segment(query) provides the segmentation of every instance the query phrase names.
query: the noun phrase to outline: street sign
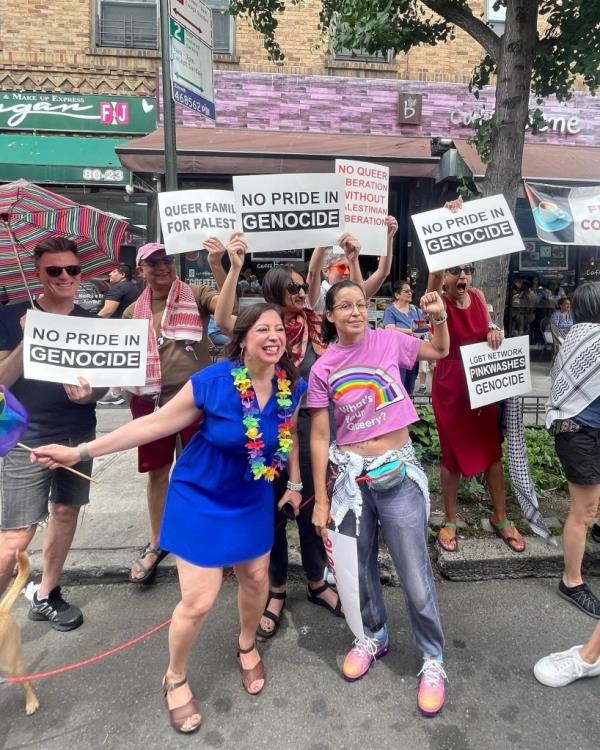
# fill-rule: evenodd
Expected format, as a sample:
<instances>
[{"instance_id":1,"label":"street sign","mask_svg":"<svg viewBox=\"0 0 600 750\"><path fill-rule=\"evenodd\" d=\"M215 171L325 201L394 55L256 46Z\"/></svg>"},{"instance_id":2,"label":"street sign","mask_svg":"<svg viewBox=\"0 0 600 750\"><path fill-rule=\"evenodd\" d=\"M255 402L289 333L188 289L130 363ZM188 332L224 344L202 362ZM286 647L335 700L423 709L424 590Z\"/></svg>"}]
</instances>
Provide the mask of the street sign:
<instances>
[{"instance_id":1,"label":"street sign","mask_svg":"<svg viewBox=\"0 0 600 750\"><path fill-rule=\"evenodd\" d=\"M171 18L186 29L194 34L209 47L213 47L212 36L212 10L199 0L169 0L169 10Z\"/></svg>"},{"instance_id":2,"label":"street sign","mask_svg":"<svg viewBox=\"0 0 600 750\"><path fill-rule=\"evenodd\" d=\"M170 31L172 94L174 101L212 119L216 119L216 113L214 101L212 48L205 44L181 24L170 18Z\"/></svg>"}]
</instances>

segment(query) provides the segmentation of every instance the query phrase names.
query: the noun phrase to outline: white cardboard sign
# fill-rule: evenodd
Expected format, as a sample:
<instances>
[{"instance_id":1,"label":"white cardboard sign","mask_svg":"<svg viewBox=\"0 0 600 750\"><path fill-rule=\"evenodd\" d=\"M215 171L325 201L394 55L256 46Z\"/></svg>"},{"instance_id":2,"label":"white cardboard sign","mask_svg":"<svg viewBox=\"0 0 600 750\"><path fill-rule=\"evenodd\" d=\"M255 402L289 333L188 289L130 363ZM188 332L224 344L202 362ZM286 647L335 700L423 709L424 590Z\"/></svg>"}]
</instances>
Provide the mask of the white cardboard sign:
<instances>
[{"instance_id":1,"label":"white cardboard sign","mask_svg":"<svg viewBox=\"0 0 600 750\"><path fill-rule=\"evenodd\" d=\"M494 351L486 342L460 347L461 355L466 376L471 406L472 409L529 392L531 388L529 345L529 336L505 338L500 347Z\"/></svg>"},{"instance_id":2,"label":"white cardboard sign","mask_svg":"<svg viewBox=\"0 0 600 750\"><path fill-rule=\"evenodd\" d=\"M388 214L389 188L389 168L366 162L337 159L335 163L335 172L344 176L345 192L344 231L348 232L358 239L362 246L361 255L385 255L387 251L387 228L385 221Z\"/></svg>"},{"instance_id":3,"label":"white cardboard sign","mask_svg":"<svg viewBox=\"0 0 600 750\"><path fill-rule=\"evenodd\" d=\"M331 245L335 244L343 230L344 198L344 181L341 175L316 173L249 176L233 176L237 221L236 227L244 232L250 251L280 251Z\"/></svg>"},{"instance_id":4,"label":"white cardboard sign","mask_svg":"<svg viewBox=\"0 0 600 750\"><path fill-rule=\"evenodd\" d=\"M439 271L457 265L503 255L524 250L524 245L513 216L503 195L498 195L466 202L461 209L454 213L445 208L437 209L411 216L430 272Z\"/></svg>"},{"instance_id":5,"label":"white cardboard sign","mask_svg":"<svg viewBox=\"0 0 600 750\"><path fill-rule=\"evenodd\" d=\"M167 254L175 254L196 251L202 248L202 241L214 236L226 244L235 228L235 208L233 192L222 190L187 190L158 193L159 215Z\"/></svg>"},{"instance_id":6,"label":"white cardboard sign","mask_svg":"<svg viewBox=\"0 0 600 750\"><path fill-rule=\"evenodd\" d=\"M328 535L324 545L327 554L328 564L334 575L340 600L343 608L346 621L353 634L358 638L365 638L360 605L358 571L357 542L356 538L342 534L336 531L328 530Z\"/></svg>"},{"instance_id":7,"label":"white cardboard sign","mask_svg":"<svg viewBox=\"0 0 600 750\"><path fill-rule=\"evenodd\" d=\"M116 320L52 314L37 310L28 310L27 315L23 343L24 378L66 384L79 384L78 376L84 377L92 387L119 386L141 386L145 384L148 329L148 320Z\"/></svg>"}]
</instances>

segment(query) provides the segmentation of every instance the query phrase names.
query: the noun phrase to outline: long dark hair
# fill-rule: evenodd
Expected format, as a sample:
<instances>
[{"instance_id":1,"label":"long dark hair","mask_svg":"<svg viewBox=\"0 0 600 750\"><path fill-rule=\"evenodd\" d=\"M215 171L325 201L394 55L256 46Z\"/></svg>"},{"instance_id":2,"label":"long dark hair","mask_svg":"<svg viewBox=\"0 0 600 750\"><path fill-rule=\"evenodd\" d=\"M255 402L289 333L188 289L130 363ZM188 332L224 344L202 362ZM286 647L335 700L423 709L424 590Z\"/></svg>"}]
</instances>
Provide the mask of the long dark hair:
<instances>
[{"instance_id":1,"label":"long dark hair","mask_svg":"<svg viewBox=\"0 0 600 750\"><path fill-rule=\"evenodd\" d=\"M230 342L223 348L223 355L230 360L242 359L242 343L248 332L265 312L273 310L282 318L282 310L278 305L270 303L257 303L243 308L237 318L233 330ZM285 350L279 362L294 386L299 378L299 374L298 370L288 357L287 350Z\"/></svg>"},{"instance_id":2,"label":"long dark hair","mask_svg":"<svg viewBox=\"0 0 600 750\"><path fill-rule=\"evenodd\" d=\"M325 312L323 315L321 326L321 333L324 344L328 344L337 339L337 330L334 324L327 317L326 312L331 312L336 302L338 292L345 288L354 287L363 292L363 288L357 283L349 279L345 279L331 286L327 292L325 298Z\"/></svg>"},{"instance_id":3,"label":"long dark hair","mask_svg":"<svg viewBox=\"0 0 600 750\"><path fill-rule=\"evenodd\" d=\"M268 303L283 306L286 291L288 286L292 280L292 273L296 272L301 276L303 275L290 266L278 265L270 269L265 275L262 281L262 289L264 298Z\"/></svg>"}]
</instances>

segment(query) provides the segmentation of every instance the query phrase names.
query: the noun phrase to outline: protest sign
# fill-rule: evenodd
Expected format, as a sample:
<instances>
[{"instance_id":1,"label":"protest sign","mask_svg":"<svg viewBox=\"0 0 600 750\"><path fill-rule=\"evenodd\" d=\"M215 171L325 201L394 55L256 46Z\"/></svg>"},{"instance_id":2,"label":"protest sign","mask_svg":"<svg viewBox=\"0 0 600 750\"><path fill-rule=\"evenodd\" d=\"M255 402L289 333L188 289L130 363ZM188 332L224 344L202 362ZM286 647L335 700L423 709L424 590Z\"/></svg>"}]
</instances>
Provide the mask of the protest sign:
<instances>
[{"instance_id":1,"label":"protest sign","mask_svg":"<svg viewBox=\"0 0 600 750\"><path fill-rule=\"evenodd\" d=\"M333 174L284 174L280 175L233 176L237 220L236 227L244 232L250 251L279 251L335 244L342 232L344 207L344 181L342 176Z\"/></svg>"},{"instance_id":2,"label":"protest sign","mask_svg":"<svg viewBox=\"0 0 600 750\"><path fill-rule=\"evenodd\" d=\"M457 265L524 250L523 242L511 212L505 199L501 194L464 203L461 209L453 214L449 209L443 208L414 215L411 217L417 233L430 272L439 271Z\"/></svg>"},{"instance_id":3,"label":"protest sign","mask_svg":"<svg viewBox=\"0 0 600 750\"><path fill-rule=\"evenodd\" d=\"M532 211L538 237L551 244L600 246L600 185L578 188L526 182L525 189Z\"/></svg>"},{"instance_id":4,"label":"protest sign","mask_svg":"<svg viewBox=\"0 0 600 750\"><path fill-rule=\"evenodd\" d=\"M37 310L28 310L26 318L23 343L24 378L67 384L79 384L78 376L84 377L92 387L117 386L140 386L145 384L148 329L148 320L116 320L51 314Z\"/></svg>"},{"instance_id":5,"label":"protest sign","mask_svg":"<svg viewBox=\"0 0 600 750\"><path fill-rule=\"evenodd\" d=\"M345 619L353 634L358 638L365 638L360 606L358 574L357 543L356 538L342 534L338 532L329 530L325 546L329 567L332 571L336 581L337 589L344 612Z\"/></svg>"},{"instance_id":6,"label":"protest sign","mask_svg":"<svg viewBox=\"0 0 600 750\"><path fill-rule=\"evenodd\" d=\"M361 255L385 255L387 251L387 228L385 221L388 214L389 184L389 167L364 162L337 159L335 163L335 172L344 176L345 188L344 232L348 232L358 239L362 246Z\"/></svg>"},{"instance_id":7,"label":"protest sign","mask_svg":"<svg viewBox=\"0 0 600 750\"><path fill-rule=\"evenodd\" d=\"M526 393L531 390L531 381L528 336L505 338L500 347L494 351L486 342L459 347L466 375L471 407L473 409L511 397Z\"/></svg>"},{"instance_id":8,"label":"protest sign","mask_svg":"<svg viewBox=\"0 0 600 750\"><path fill-rule=\"evenodd\" d=\"M185 253L201 249L203 241L213 236L227 244L235 227L235 206L232 192L223 190L187 190L158 193L159 215L167 254Z\"/></svg>"}]
</instances>

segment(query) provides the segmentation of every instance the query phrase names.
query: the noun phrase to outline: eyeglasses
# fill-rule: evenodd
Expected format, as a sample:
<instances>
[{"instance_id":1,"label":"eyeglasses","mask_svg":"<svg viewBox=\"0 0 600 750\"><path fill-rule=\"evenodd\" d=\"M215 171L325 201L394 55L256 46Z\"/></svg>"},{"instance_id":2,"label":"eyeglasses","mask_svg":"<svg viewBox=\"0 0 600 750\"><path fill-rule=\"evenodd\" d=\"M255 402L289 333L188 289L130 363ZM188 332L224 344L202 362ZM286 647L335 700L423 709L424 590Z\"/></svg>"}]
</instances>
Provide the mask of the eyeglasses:
<instances>
[{"instance_id":1,"label":"eyeglasses","mask_svg":"<svg viewBox=\"0 0 600 750\"><path fill-rule=\"evenodd\" d=\"M413 292L413 290L409 288L405 288L401 290L399 290L403 293L407 293L412 294Z\"/></svg>"},{"instance_id":2,"label":"eyeglasses","mask_svg":"<svg viewBox=\"0 0 600 750\"><path fill-rule=\"evenodd\" d=\"M170 266L174 263L174 258L169 256L165 256L165 257L157 259L151 259L142 261L141 265L148 267L153 269L158 267L162 264Z\"/></svg>"},{"instance_id":3,"label":"eyeglasses","mask_svg":"<svg viewBox=\"0 0 600 750\"><path fill-rule=\"evenodd\" d=\"M346 313L353 311L355 307L359 313L363 313L367 310L368 306L367 302L361 301L355 303L346 301L335 305L331 308L332 310L339 309L341 312Z\"/></svg>"},{"instance_id":4,"label":"eyeglasses","mask_svg":"<svg viewBox=\"0 0 600 750\"><path fill-rule=\"evenodd\" d=\"M69 276L73 277L78 276L81 272L81 265L75 265L59 266L50 266L40 269L47 273L50 277L57 278L61 275L63 270L66 271Z\"/></svg>"},{"instance_id":5,"label":"eyeglasses","mask_svg":"<svg viewBox=\"0 0 600 750\"><path fill-rule=\"evenodd\" d=\"M474 265L466 265L464 266L455 266L447 269L448 273L454 276L459 276L463 270L466 275L472 275L475 269Z\"/></svg>"},{"instance_id":6,"label":"eyeglasses","mask_svg":"<svg viewBox=\"0 0 600 750\"><path fill-rule=\"evenodd\" d=\"M290 282L286 288L288 292L292 295L298 294L302 289L306 293L308 293L309 287L308 283L303 283L299 284L294 282Z\"/></svg>"}]
</instances>

